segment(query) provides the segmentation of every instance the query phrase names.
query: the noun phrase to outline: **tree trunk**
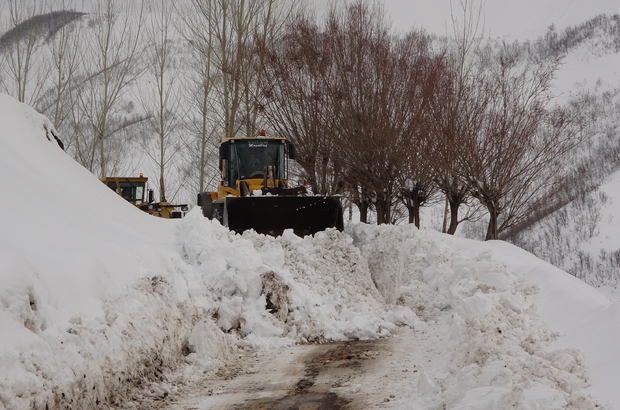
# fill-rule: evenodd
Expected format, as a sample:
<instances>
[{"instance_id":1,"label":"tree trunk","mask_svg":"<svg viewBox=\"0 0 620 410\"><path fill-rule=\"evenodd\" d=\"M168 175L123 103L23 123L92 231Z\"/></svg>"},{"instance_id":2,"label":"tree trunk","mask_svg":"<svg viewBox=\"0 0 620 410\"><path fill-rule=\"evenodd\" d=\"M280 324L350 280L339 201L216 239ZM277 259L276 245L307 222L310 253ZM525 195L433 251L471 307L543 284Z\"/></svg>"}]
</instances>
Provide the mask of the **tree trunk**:
<instances>
[{"instance_id":1,"label":"tree trunk","mask_svg":"<svg viewBox=\"0 0 620 410\"><path fill-rule=\"evenodd\" d=\"M376 201L377 223L378 225L383 224L388 224L391 220L390 210L391 199L389 195L383 194L378 197Z\"/></svg>"},{"instance_id":2,"label":"tree trunk","mask_svg":"<svg viewBox=\"0 0 620 410\"><path fill-rule=\"evenodd\" d=\"M449 211L449 203L447 195L446 195L444 207L443 222L442 229L442 233L447 233L448 229L447 224L447 219Z\"/></svg>"},{"instance_id":3,"label":"tree trunk","mask_svg":"<svg viewBox=\"0 0 620 410\"><path fill-rule=\"evenodd\" d=\"M459 224L458 219L458 211L461 201L457 199L458 200L452 200L448 199L450 210L450 224L447 233L451 235L454 235Z\"/></svg>"},{"instance_id":4,"label":"tree trunk","mask_svg":"<svg viewBox=\"0 0 620 410\"><path fill-rule=\"evenodd\" d=\"M369 204L367 200L362 200L359 202L360 218L360 222L364 223L368 223L368 214Z\"/></svg>"},{"instance_id":5,"label":"tree trunk","mask_svg":"<svg viewBox=\"0 0 620 410\"><path fill-rule=\"evenodd\" d=\"M421 200L415 199L413 203L413 208L414 222L415 226L419 229L420 227L420 210L422 202Z\"/></svg>"},{"instance_id":6,"label":"tree trunk","mask_svg":"<svg viewBox=\"0 0 620 410\"><path fill-rule=\"evenodd\" d=\"M489 222L486 236L485 240L494 240L498 239L498 213L497 208L492 200L485 203L485 204L489 212Z\"/></svg>"},{"instance_id":7,"label":"tree trunk","mask_svg":"<svg viewBox=\"0 0 620 410\"><path fill-rule=\"evenodd\" d=\"M407 205L408 213L408 223L413 224L415 221L414 213L413 208L413 206Z\"/></svg>"},{"instance_id":8,"label":"tree trunk","mask_svg":"<svg viewBox=\"0 0 620 410\"><path fill-rule=\"evenodd\" d=\"M160 202L166 202L165 188L164 181L163 172L163 168L162 170L162 174L160 177Z\"/></svg>"},{"instance_id":9,"label":"tree trunk","mask_svg":"<svg viewBox=\"0 0 620 410\"><path fill-rule=\"evenodd\" d=\"M411 200L407 206L408 212L408 219L410 224L413 223L419 230L420 226L420 213L421 205L423 201L415 199Z\"/></svg>"}]
</instances>

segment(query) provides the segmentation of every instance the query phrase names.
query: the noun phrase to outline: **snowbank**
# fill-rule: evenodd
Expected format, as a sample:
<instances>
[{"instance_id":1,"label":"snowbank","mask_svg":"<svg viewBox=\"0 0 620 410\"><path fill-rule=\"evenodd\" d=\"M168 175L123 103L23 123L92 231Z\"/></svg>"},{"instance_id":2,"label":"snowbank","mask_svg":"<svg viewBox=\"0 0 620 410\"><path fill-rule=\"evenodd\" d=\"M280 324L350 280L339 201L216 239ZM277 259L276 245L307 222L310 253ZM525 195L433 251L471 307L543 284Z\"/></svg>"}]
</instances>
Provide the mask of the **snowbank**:
<instances>
[{"instance_id":1,"label":"snowbank","mask_svg":"<svg viewBox=\"0 0 620 410\"><path fill-rule=\"evenodd\" d=\"M115 403L117 395L122 397L130 383L156 373L153 363L174 361L170 356L181 342L170 337L193 324L186 308L175 304L176 296L164 277L173 273L168 254L175 252L174 226L167 221L155 220L127 203L64 153L54 138L52 123L27 106L0 94L0 190L3 194L0 216L0 409L42 408L70 404L77 408L93 407L102 402Z\"/></svg>"},{"instance_id":2,"label":"snowbank","mask_svg":"<svg viewBox=\"0 0 620 410\"><path fill-rule=\"evenodd\" d=\"M395 295L398 303L409 307L430 323L441 315L449 315L451 319L450 329L441 358L431 374L422 374L417 388L419 396L405 407L412 409L496 409L500 408L555 409L571 408L582 409L594 408L596 403L585 390L591 383L582 353L573 347L560 349L551 344L560 337L540 317L535 303L541 288L521 272L510 269L502 261L520 252L517 248L506 245L501 252L494 253L481 243L430 232L420 232L411 226L397 227L389 226L373 227L356 225L347 227L356 244L362 248L377 268L372 276L380 276L389 295ZM576 289L561 289L564 283L573 284L574 279L564 272L562 277L554 277L558 284L548 283L548 287L559 286L559 293ZM539 276L548 277L556 274L539 268ZM579 289L587 288L592 295L598 293L581 282ZM600 294L597 303L603 303L604 299Z\"/></svg>"},{"instance_id":3,"label":"snowbank","mask_svg":"<svg viewBox=\"0 0 620 410\"><path fill-rule=\"evenodd\" d=\"M321 232L312 237L300 238L288 231L281 237L274 238L246 231L242 236L231 233L217 222L205 220L199 209L193 209L180 225L178 240L184 251L183 258L189 262L182 272L195 303L205 306L211 304L209 312L222 330L236 335L243 340L238 342L257 348L268 348L299 343L341 340L370 339L388 335L399 325L424 326L411 310L398 307L388 307L372 282L367 260L353 244L349 236L335 230Z\"/></svg>"}]
</instances>

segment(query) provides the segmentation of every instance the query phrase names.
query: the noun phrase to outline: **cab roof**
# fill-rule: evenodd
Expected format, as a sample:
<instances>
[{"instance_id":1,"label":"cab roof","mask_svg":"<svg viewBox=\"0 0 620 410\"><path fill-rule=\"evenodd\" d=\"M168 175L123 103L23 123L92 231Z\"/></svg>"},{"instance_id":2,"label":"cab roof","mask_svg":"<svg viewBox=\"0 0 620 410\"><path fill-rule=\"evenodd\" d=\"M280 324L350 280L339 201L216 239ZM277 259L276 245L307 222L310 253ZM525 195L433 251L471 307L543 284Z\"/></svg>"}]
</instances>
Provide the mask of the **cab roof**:
<instances>
[{"instance_id":1,"label":"cab roof","mask_svg":"<svg viewBox=\"0 0 620 410\"><path fill-rule=\"evenodd\" d=\"M223 139L222 139L221 143L225 143L231 141L247 141L251 140L280 141L288 141L287 138L280 136L250 136L252 137L244 136L237 136L233 137L227 137Z\"/></svg>"}]
</instances>

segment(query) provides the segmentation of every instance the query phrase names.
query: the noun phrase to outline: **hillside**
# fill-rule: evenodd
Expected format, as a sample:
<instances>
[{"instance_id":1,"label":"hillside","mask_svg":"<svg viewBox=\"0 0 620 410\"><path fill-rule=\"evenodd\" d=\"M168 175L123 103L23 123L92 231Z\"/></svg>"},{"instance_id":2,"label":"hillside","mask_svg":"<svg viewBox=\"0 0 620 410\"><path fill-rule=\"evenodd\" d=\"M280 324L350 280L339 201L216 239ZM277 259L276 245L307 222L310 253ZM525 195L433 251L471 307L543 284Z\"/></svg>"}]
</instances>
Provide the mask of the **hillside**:
<instances>
[{"instance_id":1,"label":"hillside","mask_svg":"<svg viewBox=\"0 0 620 410\"><path fill-rule=\"evenodd\" d=\"M565 96L583 89L589 93L591 101L590 131L594 137L583 147L575 158L573 165L577 171L573 180L568 184L564 202L550 208L553 213L543 217L535 216L524 230L507 235L506 239L595 286L616 287L620 278L620 267L616 259L620 245L613 230L618 201L615 189L619 176L620 165L617 160L620 149L620 72L617 68L620 64L620 22L617 18L601 16L571 28L563 33L556 33L554 44L565 49L566 55L563 65L557 75L557 87Z\"/></svg>"},{"instance_id":2,"label":"hillside","mask_svg":"<svg viewBox=\"0 0 620 410\"><path fill-rule=\"evenodd\" d=\"M489 0L482 2L468 2L474 5L484 3L483 15L485 31L485 35L493 38L498 37L506 38L510 40L534 40L540 36L553 24L559 31L580 24L600 14L614 15L620 13L620 6L615 0L595 0L586 2L577 0L523 0L516 3L510 3L500 0ZM441 35L452 34L452 14L458 18L462 15L458 1L452 0L431 1L419 0L389 0L384 3L386 13L393 23L393 28L398 31L405 31L412 27L423 28L430 33ZM314 5L320 14L329 6L331 0L314 0L309 3Z\"/></svg>"}]
</instances>

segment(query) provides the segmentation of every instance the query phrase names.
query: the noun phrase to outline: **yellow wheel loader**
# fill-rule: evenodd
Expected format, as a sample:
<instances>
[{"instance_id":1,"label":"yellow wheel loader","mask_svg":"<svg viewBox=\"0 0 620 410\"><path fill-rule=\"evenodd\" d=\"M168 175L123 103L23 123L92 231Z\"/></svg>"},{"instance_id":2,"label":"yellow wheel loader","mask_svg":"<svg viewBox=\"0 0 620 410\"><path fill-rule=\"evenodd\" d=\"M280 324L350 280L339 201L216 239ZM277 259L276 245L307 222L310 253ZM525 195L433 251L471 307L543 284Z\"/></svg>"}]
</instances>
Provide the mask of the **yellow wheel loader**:
<instances>
[{"instance_id":1,"label":"yellow wheel loader","mask_svg":"<svg viewBox=\"0 0 620 410\"><path fill-rule=\"evenodd\" d=\"M219 152L221 179L217 192L199 192L197 202L206 218L218 220L221 224L238 233L252 229L259 233L275 236L281 235L285 229L291 229L299 236L312 235L329 227L343 231L343 213L340 197L308 195L304 186L290 187L288 176L289 161L295 157L294 145L282 137L269 137L262 131L258 137L236 137L226 138L222 141Z\"/></svg>"},{"instance_id":2,"label":"yellow wheel loader","mask_svg":"<svg viewBox=\"0 0 620 410\"><path fill-rule=\"evenodd\" d=\"M159 202L154 202L152 189L148 189L148 178L141 175L138 177L109 177L101 179L103 183L131 203L143 211L155 216L169 219L182 218L184 214L188 209L188 204L183 204L175 205L168 203L165 199Z\"/></svg>"}]
</instances>

